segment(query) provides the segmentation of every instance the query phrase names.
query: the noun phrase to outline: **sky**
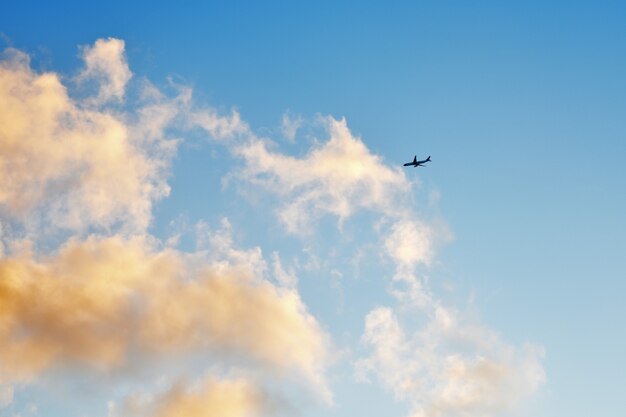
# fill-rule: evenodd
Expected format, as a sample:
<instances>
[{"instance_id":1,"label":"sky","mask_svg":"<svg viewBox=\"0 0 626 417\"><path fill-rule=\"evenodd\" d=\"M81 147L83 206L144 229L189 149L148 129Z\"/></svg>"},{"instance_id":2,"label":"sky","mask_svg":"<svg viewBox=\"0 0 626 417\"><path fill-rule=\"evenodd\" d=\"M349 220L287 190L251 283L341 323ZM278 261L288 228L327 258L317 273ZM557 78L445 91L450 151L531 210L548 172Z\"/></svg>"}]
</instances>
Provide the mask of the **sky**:
<instances>
[{"instance_id":1,"label":"sky","mask_svg":"<svg viewBox=\"0 0 626 417\"><path fill-rule=\"evenodd\" d=\"M384 416L417 417L622 416L626 370L626 218L626 6L620 2L289 2L72 2L18 2L0 6L0 415L13 417ZM433 159L423 168L402 167L415 156Z\"/></svg>"}]
</instances>

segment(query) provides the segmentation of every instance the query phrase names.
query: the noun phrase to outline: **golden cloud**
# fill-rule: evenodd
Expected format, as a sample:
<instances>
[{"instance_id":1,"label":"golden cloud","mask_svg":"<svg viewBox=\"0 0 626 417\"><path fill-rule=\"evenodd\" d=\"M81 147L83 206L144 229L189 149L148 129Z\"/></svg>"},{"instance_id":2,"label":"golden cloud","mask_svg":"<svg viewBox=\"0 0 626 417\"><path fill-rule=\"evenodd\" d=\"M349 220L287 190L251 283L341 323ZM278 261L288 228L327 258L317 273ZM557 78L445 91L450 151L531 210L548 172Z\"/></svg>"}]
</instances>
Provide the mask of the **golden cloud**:
<instances>
[{"instance_id":1,"label":"golden cloud","mask_svg":"<svg viewBox=\"0 0 626 417\"><path fill-rule=\"evenodd\" d=\"M246 273L249 269L225 262L208 263L200 267L192 266L188 256L173 250L155 251L144 238L127 239L115 236L68 242L55 256L38 260L25 253L0 260L0 379L11 381L27 379L52 368L72 364L103 370L124 366L135 351L147 357L204 350L218 354L240 355L282 372L297 372L312 383L322 388L327 345L326 337L316 321L307 311L295 290L277 287L261 277Z\"/></svg>"},{"instance_id":2,"label":"golden cloud","mask_svg":"<svg viewBox=\"0 0 626 417\"><path fill-rule=\"evenodd\" d=\"M71 94L57 73L33 71L28 55L10 48L0 58L0 188L0 237L8 250L0 250L0 383L12 390L11 383L34 380L44 373L69 366L100 371L124 368L139 356L147 362L198 353L222 363L254 363L266 371L299 375L329 399L324 376L328 353L328 337L308 312L295 287L278 287L265 278L267 268L259 248L249 252L233 250L231 239L220 234L208 237L218 243L213 252L184 253L171 249L158 249L156 240L146 234L154 202L170 193L166 180L169 162L176 151L177 141L167 138L166 130L172 127L204 129L215 138L224 139L249 132L236 110L224 118L211 108L196 109L191 106L191 89L180 88L176 97L168 98L146 80L141 87L139 102L121 108L132 75L125 58L123 40L101 39L83 49L84 68L75 79L78 94ZM245 416L253 398L251 384L207 382L201 398L196 392L172 391L162 403L160 416L194 415L195 410L221 410L220 415ZM26 238L34 237L33 248L39 248L49 230L63 229L78 234L48 256L29 249L29 242L14 225L26 228ZM78 237L95 230L110 236Z\"/></svg>"},{"instance_id":3,"label":"golden cloud","mask_svg":"<svg viewBox=\"0 0 626 417\"><path fill-rule=\"evenodd\" d=\"M136 395L130 396L120 405L112 404L109 414L110 417L203 417L208 416L231 417L254 417L270 409L269 399L251 382L245 379L220 380L210 377L191 387L189 387L182 383L177 383L167 391L157 396L146 398Z\"/></svg>"}]
</instances>

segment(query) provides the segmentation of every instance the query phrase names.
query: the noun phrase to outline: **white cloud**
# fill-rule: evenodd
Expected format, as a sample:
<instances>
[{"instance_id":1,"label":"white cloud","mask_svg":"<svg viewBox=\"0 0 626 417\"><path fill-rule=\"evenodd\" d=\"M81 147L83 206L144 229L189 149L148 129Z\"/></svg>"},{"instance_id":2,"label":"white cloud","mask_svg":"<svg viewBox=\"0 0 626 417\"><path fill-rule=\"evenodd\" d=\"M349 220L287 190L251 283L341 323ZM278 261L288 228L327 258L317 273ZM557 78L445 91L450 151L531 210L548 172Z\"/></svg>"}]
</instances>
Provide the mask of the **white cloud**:
<instances>
[{"instance_id":1,"label":"white cloud","mask_svg":"<svg viewBox=\"0 0 626 417\"><path fill-rule=\"evenodd\" d=\"M278 283L285 287L290 288L295 288L297 283L297 277L293 268L285 269L282 264L279 253L275 251L272 254L272 259L273 269L274 275Z\"/></svg>"},{"instance_id":2,"label":"white cloud","mask_svg":"<svg viewBox=\"0 0 626 417\"><path fill-rule=\"evenodd\" d=\"M449 240L451 235L446 226L438 219L429 221L420 218L408 195L412 186L401 170L387 166L350 132L345 121L328 118L325 123L330 139L315 145L308 153L299 158L283 154L273 149L274 143L251 136L246 143L234 146L234 153L243 158L246 164L241 178L278 196L279 218L290 233L306 234L321 217L331 215L343 222L359 211L364 210L378 214L378 220L373 227L381 237L381 251L393 264L395 272L388 274L395 284L390 288L398 303L396 307L380 307L368 313L363 341L372 351L357 363L357 373L360 380L372 375L392 392L397 399L410 403L414 417L488 416L510 408L537 389L545 379L541 362L541 349L529 345L517 348L502 341L495 332L480 324L464 319L453 309L446 308L429 288L426 278L417 274L419 268L427 268L433 264L436 244ZM417 311L427 323L421 327L415 320L404 322L398 318L397 311Z\"/></svg>"},{"instance_id":3,"label":"white cloud","mask_svg":"<svg viewBox=\"0 0 626 417\"><path fill-rule=\"evenodd\" d=\"M196 245L203 257L209 260L217 267L232 268L234 264L241 274L250 276L265 277L268 270L268 265L264 258L260 246L245 250L235 248L232 235L232 226L230 222L227 218L222 218L219 229L212 230L207 223L200 221L196 226Z\"/></svg>"},{"instance_id":4,"label":"white cloud","mask_svg":"<svg viewBox=\"0 0 626 417\"><path fill-rule=\"evenodd\" d=\"M98 94L94 101L98 104L106 103L112 99L121 100L124 98L125 90L126 85L132 76L124 52L125 48L125 44L123 40L112 38L97 40L93 46L84 46L82 57L85 63L85 67L78 77L79 82L94 81L98 84Z\"/></svg>"},{"instance_id":5,"label":"white cloud","mask_svg":"<svg viewBox=\"0 0 626 417\"><path fill-rule=\"evenodd\" d=\"M455 311L436 306L423 328L408 335L401 322L391 308L376 308L367 315L363 341L371 350L371 354L357 363L357 374L362 380L372 374L400 400L407 401L411 406L411 417L450 417L454 416L473 417L492 416L512 408L522 399L534 392L546 379L540 362L543 354L540 348L530 345L525 345L519 349L503 342L497 334L482 325L464 321Z\"/></svg>"},{"instance_id":6,"label":"white cloud","mask_svg":"<svg viewBox=\"0 0 626 417\"><path fill-rule=\"evenodd\" d=\"M434 256L434 252L433 243L435 239L433 235L434 232L431 226L422 221L410 219L403 219L396 222L391 226L389 234L386 238L384 244L387 254L398 264L399 274L404 275L411 274L417 265L421 264L429 266Z\"/></svg>"},{"instance_id":7,"label":"white cloud","mask_svg":"<svg viewBox=\"0 0 626 417\"><path fill-rule=\"evenodd\" d=\"M171 118L163 113L171 112L172 103L153 103L134 114L114 113L99 107L85 107L84 101L70 97L59 76L54 73L38 74L30 68L28 56L18 51L8 50L0 64L0 176L4 179L0 184L0 211L4 211L5 219L33 228L38 236L50 227L80 231L89 227L104 228L120 225L131 230L144 230L150 222L153 202L169 194L169 188L166 182L169 162L176 150L176 142L165 137L164 130ZM121 57L124 42L111 39L106 41L99 40L94 47L86 49L87 69L85 74L108 74L112 86L103 85L104 90L117 97L121 95L126 82L125 71L125 62Z\"/></svg>"},{"instance_id":8,"label":"white cloud","mask_svg":"<svg viewBox=\"0 0 626 417\"><path fill-rule=\"evenodd\" d=\"M294 116L289 112L285 112L282 117L281 124L281 129L282 133L290 142L294 142L297 132L303 124L303 118L299 115Z\"/></svg>"},{"instance_id":9,"label":"white cloud","mask_svg":"<svg viewBox=\"0 0 626 417\"><path fill-rule=\"evenodd\" d=\"M389 275L395 284L390 288L398 303L397 307L380 307L368 313L363 341L372 352L357 363L357 375L362 380L372 375L393 392L395 397L410 404L414 417L489 416L512 407L540 386L545 378L541 364L541 349L530 345L518 348L503 342L495 332L480 324L463 318L453 309L446 308L429 288L426 278L417 274L419 267L427 268L433 264L436 244L449 240L451 234L440 220L427 221L419 217L408 196L411 185L401 170L387 166L350 132L345 121L328 118L326 122L329 139L316 145L302 157L296 158L273 150L271 142L253 137L246 143L235 148L235 154L243 158L246 164L241 178L275 194L279 201L279 217L289 232L305 235L322 216L333 216L343 222L362 209L379 215L375 228L381 236L381 251L392 261L395 271ZM423 318L405 323L397 317L397 311L417 311ZM426 320L423 326L416 324Z\"/></svg>"},{"instance_id":10,"label":"white cloud","mask_svg":"<svg viewBox=\"0 0 626 417\"><path fill-rule=\"evenodd\" d=\"M207 107L191 111L188 116L188 125L191 127L198 127L203 129L214 138L219 140L230 139L238 135L249 133L249 126L241 119L240 115L236 110L232 110L230 116L225 116L219 115L215 109Z\"/></svg>"},{"instance_id":11,"label":"white cloud","mask_svg":"<svg viewBox=\"0 0 626 417\"><path fill-rule=\"evenodd\" d=\"M399 215L402 211L403 204L399 202L410 188L409 182L400 169L387 167L378 156L372 154L361 140L351 134L344 119L338 121L330 117L325 120L327 130L330 136L329 140L315 147L304 157L298 158L271 151L269 142L253 137L245 143L235 147L233 152L245 160L246 166L240 177L281 197L280 219L289 232L298 234L310 232L310 227L320 216L328 214L335 216L341 221L346 220L357 210L364 209L380 212L389 215Z\"/></svg>"}]
</instances>

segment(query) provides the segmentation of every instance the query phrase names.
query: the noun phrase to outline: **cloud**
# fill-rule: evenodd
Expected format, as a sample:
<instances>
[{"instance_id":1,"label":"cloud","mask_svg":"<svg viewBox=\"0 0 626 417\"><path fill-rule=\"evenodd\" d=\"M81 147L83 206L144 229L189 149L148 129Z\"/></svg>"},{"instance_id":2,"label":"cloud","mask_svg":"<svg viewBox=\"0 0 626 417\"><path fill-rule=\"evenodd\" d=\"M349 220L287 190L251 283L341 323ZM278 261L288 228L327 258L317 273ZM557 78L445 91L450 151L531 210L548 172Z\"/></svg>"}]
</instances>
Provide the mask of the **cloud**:
<instances>
[{"instance_id":1,"label":"cloud","mask_svg":"<svg viewBox=\"0 0 626 417\"><path fill-rule=\"evenodd\" d=\"M138 396L131 396L120 406L112 404L109 411L109 417L199 417L209 416L232 417L252 417L260 415L270 409L270 401L252 382L244 379L220 380L209 377L189 388L182 383L178 383L165 392L157 396L146 398Z\"/></svg>"},{"instance_id":2,"label":"cloud","mask_svg":"<svg viewBox=\"0 0 626 417\"><path fill-rule=\"evenodd\" d=\"M232 109L230 116L221 116L215 109L208 107L190 110L187 116L187 125L190 127L197 127L203 129L214 138L220 140L230 139L239 135L250 134L249 126L241 119L240 113Z\"/></svg>"},{"instance_id":3,"label":"cloud","mask_svg":"<svg viewBox=\"0 0 626 417\"><path fill-rule=\"evenodd\" d=\"M244 159L245 167L238 176L241 180L276 195L278 199L278 217L288 232L300 235L313 233L313 227L324 215L337 218L340 225L361 210L374 213L377 217L371 228L380 235L380 253L391 261L395 270L390 276L395 281L402 282L404 289L394 288L394 294L399 298L409 299L418 303L431 302L424 284L414 273L418 266L430 267L434 259L437 245L450 239L450 234L443 222L420 219L410 197L412 184L399 167L390 167L378 156L372 153L362 141L351 132L345 119L338 120L331 117L322 118L324 131L328 134L328 140L316 143L303 157L290 156L274 149L274 143L250 134L247 141L229 144L234 154Z\"/></svg>"},{"instance_id":4,"label":"cloud","mask_svg":"<svg viewBox=\"0 0 626 417\"><path fill-rule=\"evenodd\" d=\"M380 236L380 251L393 265L390 290L397 300L397 306L376 308L367 315L363 342L370 350L369 354L357 361L357 376L361 381L373 375L400 400L410 403L413 417L486 416L510 409L537 389L546 380L541 363L542 349L531 345L517 348L502 341L494 331L476 321L468 320L449 307L430 290L426 276L417 272L433 265L437 244L450 240L451 233L439 219L427 220L419 215L413 201L407 197L412 185L400 169L389 167L350 132L344 119L338 120L329 117L324 121L329 140L315 144L311 150L299 158L276 151L272 142L252 136L247 142L234 148L235 154L245 160L245 168L240 178L278 196L279 218L289 232L299 234L311 233L311 226L323 216L334 216L341 223L360 211L369 211L378 215L373 228ZM398 312L418 313L421 318L403 321L398 318Z\"/></svg>"},{"instance_id":5,"label":"cloud","mask_svg":"<svg viewBox=\"0 0 626 417\"><path fill-rule=\"evenodd\" d=\"M272 263L275 279L283 286L289 288L295 288L297 284L297 277L292 267L286 270L283 266L278 252L274 251L272 254Z\"/></svg>"},{"instance_id":6,"label":"cloud","mask_svg":"<svg viewBox=\"0 0 626 417\"><path fill-rule=\"evenodd\" d=\"M372 374L400 400L409 401L412 417L440 417L455 416L474 417L494 415L509 410L543 384L545 377L541 362L543 352L541 348L528 344L519 349L503 342L495 332L481 325L462 320L460 315L452 310L437 306L423 329L408 334L392 308L379 307L367 314L363 341L372 351L370 355L357 363L357 375L363 380Z\"/></svg>"},{"instance_id":7,"label":"cloud","mask_svg":"<svg viewBox=\"0 0 626 417\"><path fill-rule=\"evenodd\" d=\"M163 132L167 122L157 110L159 106L167 108L167 103L154 103L138 111L134 121L131 114L117 113L98 107L86 107L84 101L70 97L59 76L54 73L36 73L31 69L28 56L16 50L7 50L0 64L0 177L4 178L0 185L0 211L4 211L4 218L36 230L38 236L47 229L65 229L79 231L88 227L107 228L120 224L132 230L144 230L150 222L153 202L169 194L169 188L166 182L168 164L175 151L175 141L167 139ZM101 87L101 94L121 97L127 78L122 41L111 39L97 41L94 47L85 49L86 68L82 77L101 76L107 79Z\"/></svg>"},{"instance_id":8,"label":"cloud","mask_svg":"<svg viewBox=\"0 0 626 417\"><path fill-rule=\"evenodd\" d=\"M133 355L141 353L142 357L209 351L224 358L240 356L253 359L268 369L287 375L297 372L327 396L323 374L327 358L327 338L317 322L307 311L296 291L275 286L263 277L251 275L247 267L224 260L217 262L204 262L173 250L156 251L146 239L113 237L68 242L56 255L37 260L26 254L0 259L0 380L11 381L28 380L47 370L72 364L103 371L125 366Z\"/></svg>"},{"instance_id":9,"label":"cloud","mask_svg":"<svg viewBox=\"0 0 626 417\"><path fill-rule=\"evenodd\" d=\"M303 119L300 115L292 116L290 112L285 112L282 117L281 124L281 129L282 133L290 142L294 142L298 129L303 125Z\"/></svg>"},{"instance_id":10,"label":"cloud","mask_svg":"<svg viewBox=\"0 0 626 417\"><path fill-rule=\"evenodd\" d=\"M124 98L126 85L132 76L124 53L125 49L125 43L123 40L112 38L106 39L98 39L93 46L84 46L82 53L82 57L85 63L85 67L81 72L78 77L79 82L94 81L98 87L98 94L94 101L97 104L105 103L113 99L120 101Z\"/></svg>"},{"instance_id":11,"label":"cloud","mask_svg":"<svg viewBox=\"0 0 626 417\"><path fill-rule=\"evenodd\" d=\"M179 140L169 138L169 129L204 129L215 139L229 139L249 132L236 110L223 117L211 108L194 108L190 88L175 86L178 94L169 98L146 80L139 81L139 99L124 109L109 106L124 99L131 76L124 54L124 41L108 38L83 49L84 69L78 76L79 89L97 88L95 95L70 95L59 74L33 72L27 55L14 49L6 50L0 62L0 175L4 180L0 187L0 380L7 384L2 398L7 398L13 383L29 383L46 373L70 367L104 373L126 367L138 357L153 364L165 358L181 358L191 353L214 357L223 364L237 363L261 367L268 376L297 377L329 402L331 396L325 377L330 345L328 336L307 309L296 290L294 271L286 271L275 253L271 272L259 248L245 250L235 249L226 219L216 232L199 223L197 251L190 253L161 248L158 240L146 233L154 202L170 193L166 178ZM40 252L48 231L63 230L75 235L50 253Z\"/></svg>"},{"instance_id":12,"label":"cloud","mask_svg":"<svg viewBox=\"0 0 626 417\"><path fill-rule=\"evenodd\" d=\"M315 147L302 158L298 158L271 151L269 142L253 137L244 144L234 147L235 154L244 159L246 166L240 177L245 181L258 185L282 198L278 214L280 219L289 232L299 234L310 232L310 228L316 219L327 214L335 216L341 221L346 220L357 210L364 209L376 211L391 215L399 215L401 210L397 209L403 193L409 192L410 184L400 169L387 167L379 157L371 153L362 141L351 134L344 119L338 120L328 117L324 122L330 137L329 140Z\"/></svg>"},{"instance_id":13,"label":"cloud","mask_svg":"<svg viewBox=\"0 0 626 417\"><path fill-rule=\"evenodd\" d=\"M422 264L428 266L431 262L434 256L433 242L435 241L433 228L424 222L414 219L403 219L396 222L391 226L389 234L385 240L384 245L387 253L390 257L397 264L401 274L409 274L414 270L417 265Z\"/></svg>"}]
</instances>

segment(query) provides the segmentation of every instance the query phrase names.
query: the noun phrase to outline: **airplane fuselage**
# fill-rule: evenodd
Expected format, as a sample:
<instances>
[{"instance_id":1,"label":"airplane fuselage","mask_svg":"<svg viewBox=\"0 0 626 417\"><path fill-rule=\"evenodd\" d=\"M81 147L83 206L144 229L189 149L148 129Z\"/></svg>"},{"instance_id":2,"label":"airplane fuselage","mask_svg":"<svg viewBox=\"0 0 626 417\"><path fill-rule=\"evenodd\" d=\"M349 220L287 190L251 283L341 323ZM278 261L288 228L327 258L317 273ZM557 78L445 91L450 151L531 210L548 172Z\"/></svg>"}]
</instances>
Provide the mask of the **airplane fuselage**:
<instances>
[{"instance_id":1,"label":"airplane fuselage","mask_svg":"<svg viewBox=\"0 0 626 417\"><path fill-rule=\"evenodd\" d=\"M414 166L412 167L424 166L425 163L431 161L430 156L427 159L423 160L417 161L416 156L415 156L413 161L411 162L406 163L402 166Z\"/></svg>"}]
</instances>

